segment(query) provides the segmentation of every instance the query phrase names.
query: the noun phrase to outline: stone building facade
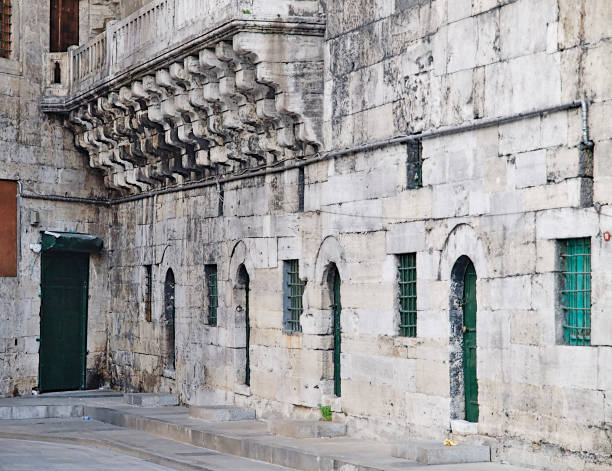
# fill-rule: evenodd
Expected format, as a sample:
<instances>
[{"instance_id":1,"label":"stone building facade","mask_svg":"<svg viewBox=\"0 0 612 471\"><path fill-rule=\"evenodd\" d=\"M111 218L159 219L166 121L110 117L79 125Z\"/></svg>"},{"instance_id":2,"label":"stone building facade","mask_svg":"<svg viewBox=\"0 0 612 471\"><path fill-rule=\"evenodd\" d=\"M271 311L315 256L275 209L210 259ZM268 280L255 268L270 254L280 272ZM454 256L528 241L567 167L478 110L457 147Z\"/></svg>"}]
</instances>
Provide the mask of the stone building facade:
<instances>
[{"instance_id":1,"label":"stone building facade","mask_svg":"<svg viewBox=\"0 0 612 471\"><path fill-rule=\"evenodd\" d=\"M105 247L89 256L85 387L107 382L121 390L177 392L185 404L230 402L255 407L261 416L317 417L320 405L331 405L336 420L347 422L351 434L387 439L456 437L490 443L495 459L552 469L610 469L612 448L612 319L610 315L612 179L607 159L612 143L608 118L612 110L612 7L607 0L235 0L80 1L81 18L79 47L47 55L49 0L36 0L36 14L24 15L24 3L13 0L13 48L10 59L0 59L1 179L19 181L17 277L1 277L0 348L0 394L27 393L38 384L41 313L45 299L40 261L46 254L43 230L64 238L72 231L100 237Z\"/></svg>"}]
</instances>

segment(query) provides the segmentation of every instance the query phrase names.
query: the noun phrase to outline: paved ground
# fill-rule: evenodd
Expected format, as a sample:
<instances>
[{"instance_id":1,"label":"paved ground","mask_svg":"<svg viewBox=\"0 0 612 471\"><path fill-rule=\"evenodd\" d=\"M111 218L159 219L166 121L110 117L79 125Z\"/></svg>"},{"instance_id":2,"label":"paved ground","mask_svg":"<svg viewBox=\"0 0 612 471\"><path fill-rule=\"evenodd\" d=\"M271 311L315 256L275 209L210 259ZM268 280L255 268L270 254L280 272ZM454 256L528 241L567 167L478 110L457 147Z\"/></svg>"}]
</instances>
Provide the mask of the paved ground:
<instances>
[{"instance_id":1,"label":"paved ground","mask_svg":"<svg viewBox=\"0 0 612 471\"><path fill-rule=\"evenodd\" d=\"M37 469L43 469L47 471L81 471L85 469L92 471L106 471L110 469L117 471L132 471L136 468L140 471L166 471L170 469L135 458L113 452L98 450L86 447L66 444L56 444L22 440L0 439L0 471L31 471Z\"/></svg>"},{"instance_id":2,"label":"paved ground","mask_svg":"<svg viewBox=\"0 0 612 471\"><path fill-rule=\"evenodd\" d=\"M6 420L0 421L0 437L5 436L19 437L19 439L0 438L0 471L34 470L36 469L70 471L74 470L105 471L112 469L113 471L134 470L134 465L138 465L138 471L182 470L239 471L290 471L287 468L226 454L141 432L81 418Z\"/></svg>"},{"instance_id":3,"label":"paved ground","mask_svg":"<svg viewBox=\"0 0 612 471\"><path fill-rule=\"evenodd\" d=\"M37 469L48 471L101 471L135 471L168 471L187 468L167 467L154 464L146 461L110 451L77 445L50 443L24 440L0 439L0 471L31 471ZM464 465L430 466L427 471L510 471L514 469L506 466L490 464L472 464ZM253 463L235 463L236 467L230 468L235 471L250 471L254 469ZM211 471L224 468L217 468L214 463L209 463ZM273 470L287 469L268 465L268 469Z\"/></svg>"},{"instance_id":4,"label":"paved ground","mask_svg":"<svg viewBox=\"0 0 612 471\"><path fill-rule=\"evenodd\" d=\"M173 470L208 471L289 471L295 466L303 469L363 469L390 471L425 469L423 464L392 457L390 444L345 437L330 439L294 439L268 434L265 421L257 420L237 422L211 422L191 418L186 407L141 408L127 405L121 395L104 396L89 394L76 397L56 396L0 399L0 471L12 471L41 469L69 471L86 469L90 471L106 469L121 470L138 466L139 471ZM472 463L460 465L426 466L427 471L525 471L527 470L498 463ZM84 413L100 420L85 420L80 416ZM8 417L5 410L14 409ZM82 412L65 414L66 410ZM43 416L58 417L62 418L36 418ZM280 463L285 467L269 463Z\"/></svg>"}]
</instances>

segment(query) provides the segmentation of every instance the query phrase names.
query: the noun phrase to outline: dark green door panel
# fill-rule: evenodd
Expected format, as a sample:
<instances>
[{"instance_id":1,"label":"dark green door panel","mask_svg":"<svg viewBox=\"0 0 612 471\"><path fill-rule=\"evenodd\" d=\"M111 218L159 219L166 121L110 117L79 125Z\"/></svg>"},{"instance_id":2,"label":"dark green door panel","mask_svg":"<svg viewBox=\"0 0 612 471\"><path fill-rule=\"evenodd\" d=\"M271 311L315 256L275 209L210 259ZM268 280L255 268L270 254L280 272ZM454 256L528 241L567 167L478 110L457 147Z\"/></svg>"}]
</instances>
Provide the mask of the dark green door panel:
<instances>
[{"instance_id":1,"label":"dark green door panel","mask_svg":"<svg viewBox=\"0 0 612 471\"><path fill-rule=\"evenodd\" d=\"M85 388L86 336L88 284L89 255L81 253L57 252L59 253L43 253L42 258L41 287L42 297L41 302L39 386L41 391L52 391Z\"/></svg>"},{"instance_id":2,"label":"dark green door panel","mask_svg":"<svg viewBox=\"0 0 612 471\"><path fill-rule=\"evenodd\" d=\"M341 280L337 268L334 268L333 283L333 324L334 346L333 358L334 362L334 392L337 397L341 397L341 315L342 308L341 303L340 292Z\"/></svg>"},{"instance_id":3,"label":"dark green door panel","mask_svg":"<svg viewBox=\"0 0 612 471\"><path fill-rule=\"evenodd\" d=\"M464 283L463 306L464 321L463 336L464 378L465 394L465 402L466 420L470 422L478 422L479 409L478 404L477 360L476 356L477 342L476 322L477 316L476 283L477 277L473 264L469 263L465 274Z\"/></svg>"},{"instance_id":4,"label":"dark green door panel","mask_svg":"<svg viewBox=\"0 0 612 471\"><path fill-rule=\"evenodd\" d=\"M250 386L250 379L251 374L250 367L250 335L249 300L250 288L248 278L247 279L245 289L245 322L246 350L246 360L245 383L248 386Z\"/></svg>"}]
</instances>

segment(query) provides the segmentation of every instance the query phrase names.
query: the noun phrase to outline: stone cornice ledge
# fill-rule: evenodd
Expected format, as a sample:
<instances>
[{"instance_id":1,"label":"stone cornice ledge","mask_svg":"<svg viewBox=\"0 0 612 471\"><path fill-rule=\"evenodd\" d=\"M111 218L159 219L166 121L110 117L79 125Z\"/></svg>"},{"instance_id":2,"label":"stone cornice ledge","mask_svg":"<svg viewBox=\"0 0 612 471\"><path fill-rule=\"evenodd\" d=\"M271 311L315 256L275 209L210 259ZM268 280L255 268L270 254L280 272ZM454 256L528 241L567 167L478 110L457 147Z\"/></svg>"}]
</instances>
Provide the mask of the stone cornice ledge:
<instances>
[{"instance_id":1,"label":"stone cornice ledge","mask_svg":"<svg viewBox=\"0 0 612 471\"><path fill-rule=\"evenodd\" d=\"M326 27L325 17L277 17L261 17L249 19L237 18L222 21L211 28L200 34L193 34L171 45L157 51L152 51L150 46L141 48L142 56L150 58L124 68L117 72L109 74L101 79L94 82L86 90L59 96L48 93L49 87L44 93L41 102L41 110L46 113L66 114L110 91L128 85L133 81L184 58L202 49L231 38L238 33L246 32L324 37ZM46 75L51 75L50 65Z\"/></svg>"}]
</instances>

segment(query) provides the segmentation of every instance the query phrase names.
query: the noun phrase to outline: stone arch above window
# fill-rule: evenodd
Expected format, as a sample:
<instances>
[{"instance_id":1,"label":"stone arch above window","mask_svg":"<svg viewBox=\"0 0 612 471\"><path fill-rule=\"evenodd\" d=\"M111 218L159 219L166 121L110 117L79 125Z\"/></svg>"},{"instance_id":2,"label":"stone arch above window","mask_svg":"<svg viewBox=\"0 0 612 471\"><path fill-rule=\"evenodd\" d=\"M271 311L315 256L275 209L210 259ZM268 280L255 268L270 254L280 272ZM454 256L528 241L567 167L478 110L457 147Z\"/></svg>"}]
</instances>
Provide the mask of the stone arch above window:
<instances>
[{"instance_id":1,"label":"stone arch above window","mask_svg":"<svg viewBox=\"0 0 612 471\"><path fill-rule=\"evenodd\" d=\"M345 258L344 250L337 238L333 236L328 236L322 242L317 253L314 269L314 279L318 285L324 285L327 281L327 276L331 261L335 264L343 280L346 280L350 278L349 270Z\"/></svg>"},{"instance_id":2,"label":"stone arch above window","mask_svg":"<svg viewBox=\"0 0 612 471\"><path fill-rule=\"evenodd\" d=\"M440 261L439 270L439 280L449 280L451 277L451 272L457 260L463 255L469 257L473 264L480 278L489 278L489 273L485 248L481 238L474 228L467 224L459 224L451 230L445 242Z\"/></svg>"}]
</instances>

